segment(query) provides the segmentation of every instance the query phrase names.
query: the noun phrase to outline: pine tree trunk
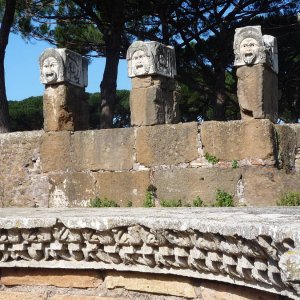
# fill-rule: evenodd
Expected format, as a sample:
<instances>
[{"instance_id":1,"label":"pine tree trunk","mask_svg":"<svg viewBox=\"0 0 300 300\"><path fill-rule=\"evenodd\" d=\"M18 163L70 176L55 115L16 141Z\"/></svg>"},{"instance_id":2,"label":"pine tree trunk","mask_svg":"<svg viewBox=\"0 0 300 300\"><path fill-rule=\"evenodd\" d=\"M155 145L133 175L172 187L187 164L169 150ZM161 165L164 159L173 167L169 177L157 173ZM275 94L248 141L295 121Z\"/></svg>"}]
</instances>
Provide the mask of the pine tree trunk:
<instances>
[{"instance_id":1,"label":"pine tree trunk","mask_svg":"<svg viewBox=\"0 0 300 300\"><path fill-rule=\"evenodd\" d=\"M13 23L15 11L16 4L16 0L5 0L5 9L1 25L0 32L0 132L7 132L10 130L9 123L9 115L7 99L6 93L5 78L4 62L5 56L5 51L8 43L8 39L11 27Z\"/></svg>"},{"instance_id":2,"label":"pine tree trunk","mask_svg":"<svg viewBox=\"0 0 300 300\"><path fill-rule=\"evenodd\" d=\"M113 128L113 117L116 98L117 78L121 44L121 38L123 26L123 13L124 1L120 0L114 0L112 4L112 18L111 27L108 32L104 37L106 45L106 61L105 68L102 81L100 86L101 92L100 120L100 129Z\"/></svg>"}]
</instances>

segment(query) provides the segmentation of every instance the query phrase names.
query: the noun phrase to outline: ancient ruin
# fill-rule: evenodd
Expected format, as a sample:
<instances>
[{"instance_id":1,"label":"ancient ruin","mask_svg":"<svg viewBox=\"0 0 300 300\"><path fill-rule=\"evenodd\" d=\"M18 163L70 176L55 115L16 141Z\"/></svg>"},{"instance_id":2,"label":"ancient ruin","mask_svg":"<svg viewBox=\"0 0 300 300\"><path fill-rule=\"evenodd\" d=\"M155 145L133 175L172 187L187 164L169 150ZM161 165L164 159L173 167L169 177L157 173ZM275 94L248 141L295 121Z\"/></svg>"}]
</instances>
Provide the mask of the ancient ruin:
<instances>
[{"instance_id":1,"label":"ancient ruin","mask_svg":"<svg viewBox=\"0 0 300 300\"><path fill-rule=\"evenodd\" d=\"M300 208L274 207L282 195L292 191L299 192L300 168L300 126L296 124L277 125L273 123L277 116L277 86L278 58L276 38L262 35L260 25L237 29L234 42L235 63L238 79L238 96L243 120L226 122L194 122L175 124L179 121L177 97L175 56L174 49L156 42L135 42L127 49L128 74L132 79L130 102L132 128L78 131L87 128L87 108L85 90L87 83L87 62L82 56L66 49L45 49L40 58L40 79L45 86L44 101L45 131L7 133L0 136L0 252L1 289L0 299L76 300L80 299L103 300L147 299L151 300L198 299L251 299L278 300L286 297L300 299ZM223 190L233 197L235 208L200 207L154 208L142 208L150 187L155 188L155 206L161 205L160 199L181 199L184 206L194 206L194 199L202 199L205 206L213 205L217 190ZM91 209L91 200L98 197L115 200L121 208Z\"/></svg>"},{"instance_id":2,"label":"ancient ruin","mask_svg":"<svg viewBox=\"0 0 300 300\"><path fill-rule=\"evenodd\" d=\"M276 38L269 35L264 36L262 35L260 26L250 26L236 29L234 40L234 49L235 57L234 66L237 67L238 87L237 93L242 120L252 118L261 119L268 118L276 123L278 112L278 82L277 78L278 68L278 55Z\"/></svg>"},{"instance_id":3,"label":"ancient ruin","mask_svg":"<svg viewBox=\"0 0 300 300\"><path fill-rule=\"evenodd\" d=\"M132 88L130 96L131 122L131 126L151 125L175 123L179 123L179 118L178 103L177 99L179 95L174 77L176 74L176 61L174 48L155 42L149 42L135 41L129 48L127 52L128 70L128 76L132 78Z\"/></svg>"},{"instance_id":4,"label":"ancient ruin","mask_svg":"<svg viewBox=\"0 0 300 300\"><path fill-rule=\"evenodd\" d=\"M40 77L41 83L45 84L44 101L44 131L77 130L83 130L88 128L88 107L86 102L87 98L85 92L85 88L87 85L87 60L80 55L67 49L57 49L49 48L42 53L39 60L40 66Z\"/></svg>"}]
</instances>

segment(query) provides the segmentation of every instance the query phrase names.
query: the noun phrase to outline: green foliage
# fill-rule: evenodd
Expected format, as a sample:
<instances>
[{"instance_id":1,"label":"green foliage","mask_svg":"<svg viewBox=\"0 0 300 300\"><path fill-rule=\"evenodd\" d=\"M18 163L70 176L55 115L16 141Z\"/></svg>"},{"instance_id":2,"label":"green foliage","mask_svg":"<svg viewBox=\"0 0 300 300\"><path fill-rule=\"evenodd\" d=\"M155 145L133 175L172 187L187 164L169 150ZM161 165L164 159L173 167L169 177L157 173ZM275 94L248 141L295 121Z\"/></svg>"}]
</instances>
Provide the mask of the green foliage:
<instances>
[{"instance_id":1,"label":"green foliage","mask_svg":"<svg viewBox=\"0 0 300 300\"><path fill-rule=\"evenodd\" d=\"M210 155L207 151L204 156L206 160L210 163L214 165L215 164L219 162L219 159L212 155Z\"/></svg>"},{"instance_id":2,"label":"green foliage","mask_svg":"<svg viewBox=\"0 0 300 300\"><path fill-rule=\"evenodd\" d=\"M22 101L9 101L8 103L11 122L11 131L16 131L39 130L43 128L43 104L42 95L37 97L32 97L25 99Z\"/></svg>"},{"instance_id":3,"label":"green foliage","mask_svg":"<svg viewBox=\"0 0 300 300\"><path fill-rule=\"evenodd\" d=\"M147 189L144 202L143 205L143 207L155 207L155 193L157 189L154 185L150 184Z\"/></svg>"},{"instance_id":4,"label":"green foliage","mask_svg":"<svg viewBox=\"0 0 300 300\"><path fill-rule=\"evenodd\" d=\"M152 192L148 191L147 190L145 197L144 204L143 202L143 207L147 207L147 208L151 207L155 207L154 199L153 194Z\"/></svg>"},{"instance_id":5,"label":"green foliage","mask_svg":"<svg viewBox=\"0 0 300 300\"><path fill-rule=\"evenodd\" d=\"M234 202L233 197L232 195L228 193L223 190L219 190L219 188L216 193L216 202L214 204L215 207L234 207Z\"/></svg>"},{"instance_id":6,"label":"green foliage","mask_svg":"<svg viewBox=\"0 0 300 300\"><path fill-rule=\"evenodd\" d=\"M182 201L179 199L167 199L165 200L160 200L160 205L163 207L182 207L183 205L182 206Z\"/></svg>"},{"instance_id":7,"label":"green foliage","mask_svg":"<svg viewBox=\"0 0 300 300\"><path fill-rule=\"evenodd\" d=\"M119 205L115 202L111 200L108 200L106 197L102 199L100 197L96 197L96 198L90 200L90 207L96 208L111 207L119 207Z\"/></svg>"},{"instance_id":8,"label":"green foliage","mask_svg":"<svg viewBox=\"0 0 300 300\"><path fill-rule=\"evenodd\" d=\"M205 205L202 199L198 196L193 200L193 206L196 207L204 207Z\"/></svg>"},{"instance_id":9,"label":"green foliage","mask_svg":"<svg viewBox=\"0 0 300 300\"><path fill-rule=\"evenodd\" d=\"M235 169L239 167L238 161L237 160L233 160L232 163L232 168Z\"/></svg>"},{"instance_id":10,"label":"green foliage","mask_svg":"<svg viewBox=\"0 0 300 300\"><path fill-rule=\"evenodd\" d=\"M278 206L300 206L300 193L298 192L288 192L282 195L277 203Z\"/></svg>"},{"instance_id":11,"label":"green foliage","mask_svg":"<svg viewBox=\"0 0 300 300\"><path fill-rule=\"evenodd\" d=\"M133 207L133 202L132 201L128 201L127 206L128 207Z\"/></svg>"}]
</instances>

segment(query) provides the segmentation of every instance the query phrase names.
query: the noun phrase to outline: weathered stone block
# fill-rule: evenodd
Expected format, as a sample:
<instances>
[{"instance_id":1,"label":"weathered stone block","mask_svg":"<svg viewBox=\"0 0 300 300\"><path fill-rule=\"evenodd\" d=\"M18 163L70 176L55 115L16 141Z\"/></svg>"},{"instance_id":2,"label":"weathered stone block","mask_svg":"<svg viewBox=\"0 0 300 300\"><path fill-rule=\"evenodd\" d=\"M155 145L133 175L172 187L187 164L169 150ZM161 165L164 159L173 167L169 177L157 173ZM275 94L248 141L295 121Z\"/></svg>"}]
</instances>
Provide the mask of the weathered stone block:
<instances>
[{"instance_id":1,"label":"weathered stone block","mask_svg":"<svg viewBox=\"0 0 300 300\"><path fill-rule=\"evenodd\" d=\"M99 130L80 132L75 132L72 136L71 143L72 141L72 153L74 154L73 159L74 168L79 171L86 170L105 170L116 171L129 170L133 167L134 129L130 128L126 128L122 129L115 129Z\"/></svg>"},{"instance_id":2,"label":"weathered stone block","mask_svg":"<svg viewBox=\"0 0 300 300\"><path fill-rule=\"evenodd\" d=\"M244 286L243 287L217 282L206 282L201 283L201 295L203 300L252 300L256 299L263 300L280 300L281 298L280 296L275 294L269 293L255 289L248 288Z\"/></svg>"},{"instance_id":3,"label":"weathered stone block","mask_svg":"<svg viewBox=\"0 0 300 300\"><path fill-rule=\"evenodd\" d=\"M208 168L202 169L189 168L183 169L160 170L153 172L153 178L152 183L157 189L157 197L160 199L180 199L185 203L192 204L193 200L198 196L207 204L211 204L215 202L216 192L219 189L223 190L234 195L236 194L237 185L242 173L242 169L226 169Z\"/></svg>"},{"instance_id":4,"label":"weathered stone block","mask_svg":"<svg viewBox=\"0 0 300 300\"><path fill-rule=\"evenodd\" d=\"M164 93L158 86L152 86L147 88L133 89L130 93L130 99L131 121L131 126L152 125L161 124L165 123Z\"/></svg>"},{"instance_id":5,"label":"weathered stone block","mask_svg":"<svg viewBox=\"0 0 300 300\"><path fill-rule=\"evenodd\" d=\"M103 280L99 272L92 270L66 270L62 269L58 271L54 269L38 269L6 268L1 269L1 284L8 286L17 285L44 285L60 287L75 288L93 288L97 287L102 284Z\"/></svg>"},{"instance_id":6,"label":"weathered stone block","mask_svg":"<svg viewBox=\"0 0 300 300\"><path fill-rule=\"evenodd\" d=\"M142 127L137 129L136 145L137 157L137 162L146 166L169 165L174 165L189 162L196 159L198 156L198 130L197 123L193 122L194 123L189 123L173 125L167 125L151 127Z\"/></svg>"},{"instance_id":7,"label":"weathered stone block","mask_svg":"<svg viewBox=\"0 0 300 300\"><path fill-rule=\"evenodd\" d=\"M22 207L31 207L35 206L46 207L48 206L48 180L46 175L41 174L40 140L43 133L42 131L32 131L30 132L17 132L0 135L0 207L7 207L13 206Z\"/></svg>"},{"instance_id":8,"label":"weathered stone block","mask_svg":"<svg viewBox=\"0 0 300 300\"><path fill-rule=\"evenodd\" d=\"M71 140L71 133L68 131L61 132L54 132L46 133L42 136L41 141L41 164L43 172L65 171L72 167L71 160L70 146Z\"/></svg>"},{"instance_id":9,"label":"weathered stone block","mask_svg":"<svg viewBox=\"0 0 300 300\"><path fill-rule=\"evenodd\" d=\"M87 101L87 95L83 88L78 87L66 84L58 84L56 85L52 85L46 86L44 93L43 100L44 124L44 130L48 132L49 131L60 131L67 130L71 131L82 130L88 129L88 125L89 119L88 113L89 113Z\"/></svg>"},{"instance_id":10,"label":"weathered stone block","mask_svg":"<svg viewBox=\"0 0 300 300\"><path fill-rule=\"evenodd\" d=\"M275 125L274 127L276 131L277 135L277 152L279 167L283 168L287 170L291 170L294 169L295 165L295 156L297 143L297 139L296 132L290 126L284 125Z\"/></svg>"},{"instance_id":11,"label":"weathered stone block","mask_svg":"<svg viewBox=\"0 0 300 300\"><path fill-rule=\"evenodd\" d=\"M139 274L126 272L126 273L109 272L105 279L104 283L108 289L112 289L118 287L123 287L128 290L152 293L158 294L171 295L189 298L193 298L197 297L194 286L193 285L191 279L183 277L178 277L170 275Z\"/></svg>"},{"instance_id":12,"label":"weathered stone block","mask_svg":"<svg viewBox=\"0 0 300 300\"><path fill-rule=\"evenodd\" d=\"M132 78L132 90L130 94L131 122L132 126L151 125L177 123L180 121L178 105L178 97L179 93L176 89L176 80L157 75L155 76L145 76Z\"/></svg>"},{"instance_id":13,"label":"weathered stone block","mask_svg":"<svg viewBox=\"0 0 300 300\"><path fill-rule=\"evenodd\" d=\"M272 123L268 120L247 120L249 121L211 122L205 122L200 126L201 134L201 140L205 151L221 160L225 160L229 161L234 160L239 160L252 158L256 158L264 160L273 160L275 164L276 153L275 148L275 132Z\"/></svg>"},{"instance_id":14,"label":"weathered stone block","mask_svg":"<svg viewBox=\"0 0 300 300\"><path fill-rule=\"evenodd\" d=\"M133 205L139 207L143 206L143 202L145 198L146 191L150 183L150 176L149 171L140 171L136 172L118 172L114 173L110 172L98 173L94 175L96 180L96 195L102 198L106 197L110 200L113 200L121 206L126 206L131 201Z\"/></svg>"},{"instance_id":15,"label":"weathered stone block","mask_svg":"<svg viewBox=\"0 0 300 300\"><path fill-rule=\"evenodd\" d=\"M283 170L277 170L273 168L269 167L259 168L250 168L244 168L243 171L242 178L243 192L246 204L253 206L265 206L276 205L276 203L279 199L281 195L289 191L300 192L299 184L300 180L300 173L292 173L288 174Z\"/></svg>"},{"instance_id":16,"label":"weathered stone block","mask_svg":"<svg viewBox=\"0 0 300 300\"><path fill-rule=\"evenodd\" d=\"M49 207L77 207L88 206L90 203L90 199L95 197L95 179L93 175L89 173L63 173L65 174L51 175L49 177L50 188L49 193Z\"/></svg>"},{"instance_id":17,"label":"weathered stone block","mask_svg":"<svg viewBox=\"0 0 300 300\"><path fill-rule=\"evenodd\" d=\"M267 118L275 122L276 122L278 113L278 80L276 74L266 66L262 64L238 67L237 71L238 83L237 88L237 92L241 113L242 120L251 118L258 119L263 119Z\"/></svg>"}]
</instances>

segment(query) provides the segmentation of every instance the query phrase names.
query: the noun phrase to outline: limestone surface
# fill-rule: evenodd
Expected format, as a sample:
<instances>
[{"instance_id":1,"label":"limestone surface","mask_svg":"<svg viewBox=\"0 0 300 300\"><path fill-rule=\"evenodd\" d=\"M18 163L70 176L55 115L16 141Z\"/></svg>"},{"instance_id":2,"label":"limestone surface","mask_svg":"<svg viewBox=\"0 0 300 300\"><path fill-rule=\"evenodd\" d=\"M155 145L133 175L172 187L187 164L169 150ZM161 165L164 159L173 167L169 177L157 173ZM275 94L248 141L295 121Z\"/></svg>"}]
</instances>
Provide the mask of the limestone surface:
<instances>
[{"instance_id":1,"label":"limestone surface","mask_svg":"<svg viewBox=\"0 0 300 300\"><path fill-rule=\"evenodd\" d=\"M299 222L300 208L265 208L260 209L256 208L223 208L131 209L17 209L1 209L0 214L0 267L8 267L102 269L178 275L230 283L254 288L288 296L293 299L299 299L299 261L300 227Z\"/></svg>"}]
</instances>

